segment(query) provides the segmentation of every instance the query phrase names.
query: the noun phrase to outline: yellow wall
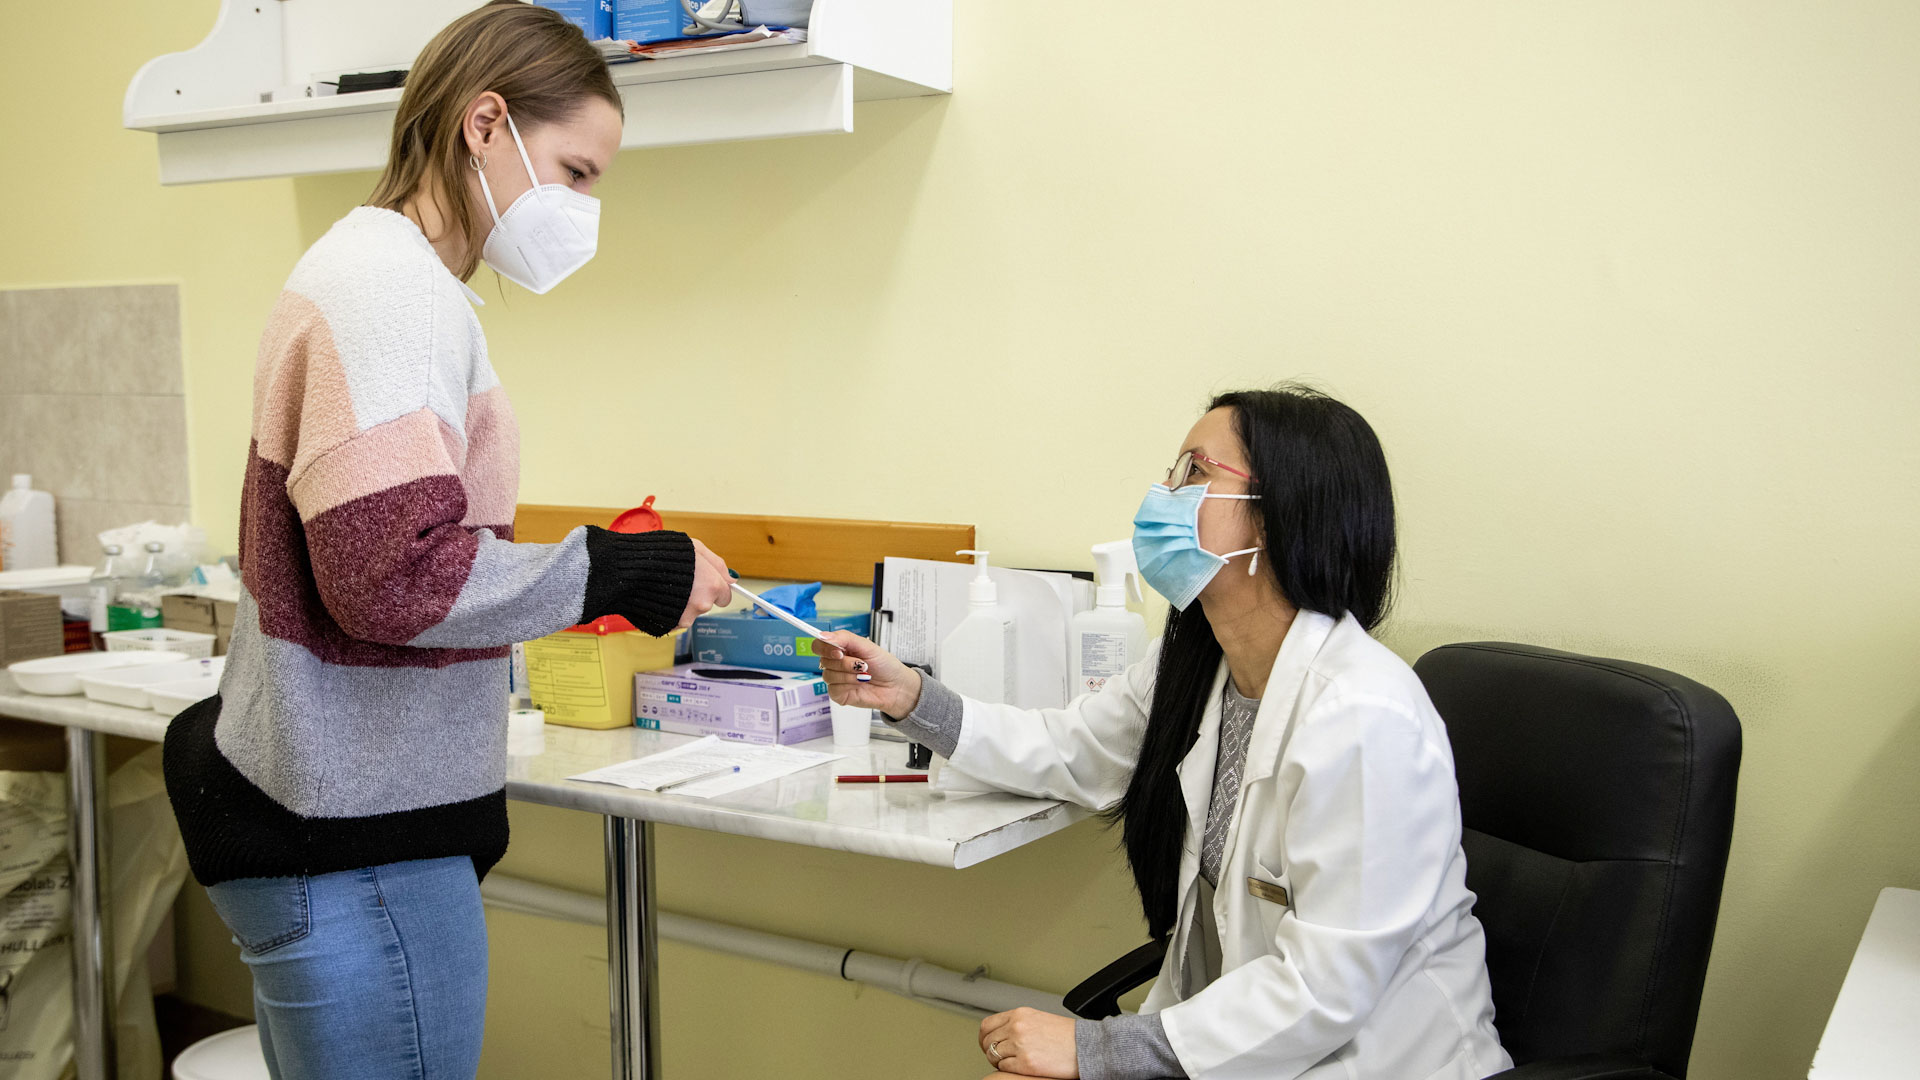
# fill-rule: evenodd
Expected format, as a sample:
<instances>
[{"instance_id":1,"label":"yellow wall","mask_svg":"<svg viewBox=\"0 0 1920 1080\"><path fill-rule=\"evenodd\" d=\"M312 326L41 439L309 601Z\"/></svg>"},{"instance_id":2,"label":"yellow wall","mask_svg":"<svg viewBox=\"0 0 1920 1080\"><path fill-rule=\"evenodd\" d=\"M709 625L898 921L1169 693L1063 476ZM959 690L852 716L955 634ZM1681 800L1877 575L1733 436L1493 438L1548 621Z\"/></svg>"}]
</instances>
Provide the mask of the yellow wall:
<instances>
[{"instance_id":1,"label":"yellow wall","mask_svg":"<svg viewBox=\"0 0 1920 1080\"><path fill-rule=\"evenodd\" d=\"M969 521L1007 562L1068 564L1117 535L1209 391L1310 374L1357 405L1381 430L1399 479L1407 588L1387 639L1406 656L1445 640L1508 637L1673 666L1724 691L1746 720L1747 752L1735 849L1694 1061L1702 1080L1802 1075L1877 889L1920 885L1920 577L1920 363L1920 139L1920 9L1907 2L1543 5L1527 2L1269 4L1242 42L1160 4L1071 33L1048 10L1006 0L963 0L954 97L861 106L856 135L624 155L607 184L602 256L549 298L517 292L481 315L525 429L525 499L618 505L652 492L669 508ZM232 536L247 429L248 374L257 332L293 259L370 188L369 174L159 189L152 137L118 129L121 91L141 59L194 43L212 23L215 0L90 7L8 0L0 8L0 287L175 280L182 285L196 518L216 537ZM1111 836L1086 827L961 874L667 829L660 862L666 906L1062 988L1140 933ZM823 980L670 947L665 956L667 1061L676 1077L979 1074L965 1020ZM487 1076L593 1075L604 1066L599 934L499 915ZM587 817L520 807L508 872L592 890L599 882L598 825ZM235 965L203 909L188 925L190 992L244 1008Z\"/></svg>"}]
</instances>

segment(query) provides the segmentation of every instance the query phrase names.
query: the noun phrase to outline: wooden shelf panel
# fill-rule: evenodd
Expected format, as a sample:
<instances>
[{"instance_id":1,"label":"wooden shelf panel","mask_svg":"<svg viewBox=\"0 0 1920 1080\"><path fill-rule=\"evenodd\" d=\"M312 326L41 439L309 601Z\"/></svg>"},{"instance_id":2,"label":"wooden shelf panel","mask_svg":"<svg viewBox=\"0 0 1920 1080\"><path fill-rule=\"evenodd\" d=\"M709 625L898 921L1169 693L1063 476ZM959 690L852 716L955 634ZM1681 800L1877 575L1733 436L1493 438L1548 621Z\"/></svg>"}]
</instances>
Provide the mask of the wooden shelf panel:
<instances>
[{"instance_id":1,"label":"wooden shelf panel","mask_svg":"<svg viewBox=\"0 0 1920 1080\"><path fill-rule=\"evenodd\" d=\"M975 527L971 525L708 513L659 509L666 527L694 535L727 561L730 567L747 577L871 585L874 564L889 556L957 562L967 561L954 552L974 547ZM547 544L561 539L574 528L588 524L604 526L622 511L617 508L522 504L516 509L515 540Z\"/></svg>"}]
</instances>

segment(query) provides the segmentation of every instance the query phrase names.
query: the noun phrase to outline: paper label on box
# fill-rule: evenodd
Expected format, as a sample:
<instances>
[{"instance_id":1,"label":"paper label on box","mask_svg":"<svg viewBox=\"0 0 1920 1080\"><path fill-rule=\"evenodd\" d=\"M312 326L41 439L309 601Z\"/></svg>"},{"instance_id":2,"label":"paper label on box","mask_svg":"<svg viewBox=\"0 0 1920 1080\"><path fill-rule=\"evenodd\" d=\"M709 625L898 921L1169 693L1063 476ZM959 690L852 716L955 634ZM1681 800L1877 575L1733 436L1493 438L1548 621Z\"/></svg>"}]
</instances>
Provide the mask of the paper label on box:
<instances>
[{"instance_id":1,"label":"paper label on box","mask_svg":"<svg viewBox=\"0 0 1920 1080\"><path fill-rule=\"evenodd\" d=\"M736 726L750 730L766 732L774 729L774 712L770 709L741 705L734 708L734 718Z\"/></svg>"},{"instance_id":2,"label":"paper label on box","mask_svg":"<svg viewBox=\"0 0 1920 1080\"><path fill-rule=\"evenodd\" d=\"M610 705L601 668L598 646L594 639L585 635L556 635L538 642L538 648L527 650L527 682L531 695L555 722L574 721L596 711L603 711Z\"/></svg>"},{"instance_id":3,"label":"paper label on box","mask_svg":"<svg viewBox=\"0 0 1920 1080\"><path fill-rule=\"evenodd\" d=\"M658 705L684 705L696 708L708 708L714 705L714 700L707 697L679 692L667 692L655 690L639 690L636 700L646 703Z\"/></svg>"}]
</instances>

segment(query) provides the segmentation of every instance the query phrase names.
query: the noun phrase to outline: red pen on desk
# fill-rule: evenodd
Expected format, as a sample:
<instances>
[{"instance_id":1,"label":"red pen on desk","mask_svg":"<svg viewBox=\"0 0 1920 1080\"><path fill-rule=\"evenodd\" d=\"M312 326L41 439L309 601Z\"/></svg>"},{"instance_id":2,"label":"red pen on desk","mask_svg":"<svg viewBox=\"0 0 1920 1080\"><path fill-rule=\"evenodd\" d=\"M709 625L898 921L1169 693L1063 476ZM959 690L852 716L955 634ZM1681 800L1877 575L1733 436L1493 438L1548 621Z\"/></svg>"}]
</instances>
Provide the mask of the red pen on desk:
<instances>
[{"instance_id":1,"label":"red pen on desk","mask_svg":"<svg viewBox=\"0 0 1920 1080\"><path fill-rule=\"evenodd\" d=\"M842 783L904 783L927 782L930 777L926 773L911 773L909 774L852 774L835 777L836 781Z\"/></svg>"}]
</instances>

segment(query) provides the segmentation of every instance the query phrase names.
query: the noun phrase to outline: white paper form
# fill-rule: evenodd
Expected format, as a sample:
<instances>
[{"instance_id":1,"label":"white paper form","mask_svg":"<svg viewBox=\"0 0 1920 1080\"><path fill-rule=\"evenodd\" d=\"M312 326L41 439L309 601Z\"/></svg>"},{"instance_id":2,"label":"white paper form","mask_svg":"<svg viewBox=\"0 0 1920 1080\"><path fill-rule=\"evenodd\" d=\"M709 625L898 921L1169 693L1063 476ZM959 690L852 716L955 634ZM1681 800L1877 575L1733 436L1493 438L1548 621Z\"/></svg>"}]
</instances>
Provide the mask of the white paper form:
<instances>
[{"instance_id":1,"label":"white paper form","mask_svg":"<svg viewBox=\"0 0 1920 1080\"><path fill-rule=\"evenodd\" d=\"M1070 700L1067 655L1069 628L1078 592L1068 575L996 567L989 567L989 575L998 587L998 603L1017 619L1019 662L1013 704L1025 708L1063 707ZM892 616L886 648L902 661L936 668L940 640L957 626L967 612L967 585L979 572L972 564L888 557L883 564L883 599Z\"/></svg>"},{"instance_id":2,"label":"white paper form","mask_svg":"<svg viewBox=\"0 0 1920 1080\"><path fill-rule=\"evenodd\" d=\"M708 736L659 753L574 775L567 779L610 784L638 790L656 791L662 786L719 769L739 768L737 772L676 786L669 793L707 799L748 788L842 757L830 752L799 750L788 746L745 744Z\"/></svg>"}]
</instances>

